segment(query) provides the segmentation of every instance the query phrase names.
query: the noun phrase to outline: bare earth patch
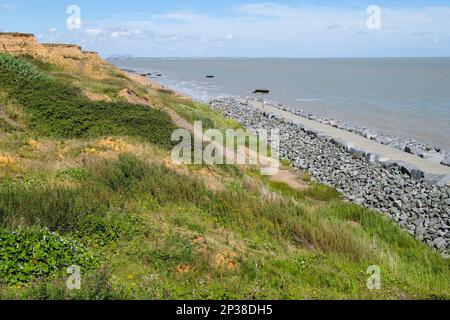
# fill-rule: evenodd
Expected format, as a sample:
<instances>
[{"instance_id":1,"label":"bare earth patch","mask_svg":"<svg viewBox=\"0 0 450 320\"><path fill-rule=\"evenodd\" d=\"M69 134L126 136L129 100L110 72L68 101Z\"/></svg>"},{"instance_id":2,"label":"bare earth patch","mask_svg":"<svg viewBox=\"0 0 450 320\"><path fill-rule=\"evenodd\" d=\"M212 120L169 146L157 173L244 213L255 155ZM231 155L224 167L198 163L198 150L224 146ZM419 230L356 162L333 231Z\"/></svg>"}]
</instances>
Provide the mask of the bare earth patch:
<instances>
[{"instance_id":1,"label":"bare earth patch","mask_svg":"<svg viewBox=\"0 0 450 320\"><path fill-rule=\"evenodd\" d=\"M235 271L238 267L238 263L234 260L235 256L235 254L230 251L227 250L221 253L217 253L214 257L213 262L213 266L218 269L226 270L231 271Z\"/></svg>"},{"instance_id":2,"label":"bare earth patch","mask_svg":"<svg viewBox=\"0 0 450 320\"><path fill-rule=\"evenodd\" d=\"M88 91L84 91L84 93L85 97L92 101L100 101L111 102L112 100L110 97L104 94L94 93Z\"/></svg>"},{"instance_id":3,"label":"bare earth patch","mask_svg":"<svg viewBox=\"0 0 450 320\"><path fill-rule=\"evenodd\" d=\"M308 184L305 183L300 180L300 174L291 170L287 169L288 170L280 169L277 174L271 177L272 182L273 181L286 183L288 185L292 188L299 191L304 190L308 188Z\"/></svg>"},{"instance_id":4,"label":"bare earth patch","mask_svg":"<svg viewBox=\"0 0 450 320\"><path fill-rule=\"evenodd\" d=\"M124 98L128 103L135 104L149 105L149 99L138 94L133 90L128 88L125 88L119 92L118 96Z\"/></svg>"},{"instance_id":5,"label":"bare earth patch","mask_svg":"<svg viewBox=\"0 0 450 320\"><path fill-rule=\"evenodd\" d=\"M180 275L180 274L184 274L189 272L191 270L191 266L188 264L183 264L176 267L176 273Z\"/></svg>"},{"instance_id":6,"label":"bare earth patch","mask_svg":"<svg viewBox=\"0 0 450 320\"><path fill-rule=\"evenodd\" d=\"M125 153L131 151L133 148L133 146L122 139L106 138L103 139L98 142L98 146L102 147L106 149L121 153Z\"/></svg>"}]
</instances>

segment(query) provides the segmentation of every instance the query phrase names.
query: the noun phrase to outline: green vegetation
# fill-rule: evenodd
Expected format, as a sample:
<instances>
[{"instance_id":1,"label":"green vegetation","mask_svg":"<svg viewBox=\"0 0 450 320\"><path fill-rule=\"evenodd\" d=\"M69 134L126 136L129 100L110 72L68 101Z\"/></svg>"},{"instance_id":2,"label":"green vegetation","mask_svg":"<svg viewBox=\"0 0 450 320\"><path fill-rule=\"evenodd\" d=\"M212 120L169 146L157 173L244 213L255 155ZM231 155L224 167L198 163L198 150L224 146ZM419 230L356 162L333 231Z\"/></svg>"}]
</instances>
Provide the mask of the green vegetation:
<instances>
[{"instance_id":1,"label":"green vegetation","mask_svg":"<svg viewBox=\"0 0 450 320\"><path fill-rule=\"evenodd\" d=\"M103 284L94 285L90 290L97 290L99 285L104 285L108 296L119 298L287 298L351 298L411 297L448 297L449 263L401 230L392 222L376 213L335 200L317 210L310 204L284 199L273 200L262 197L260 188L244 176L234 176L233 185L222 191L212 191L198 178L178 173L162 165L148 164L131 155L122 155L119 160L103 161L87 169L88 175L71 169L80 185L69 190L62 187L49 191L45 183L23 194L22 181L10 181L2 186L10 192L0 194L3 215L3 223L10 229L29 226L47 227L90 246L94 251L103 252L103 263L117 280L99 278ZM38 289L44 298L74 298L73 293L58 289L61 280L50 278L30 287L26 283L33 273L24 278L14 278L25 286L20 296L25 296ZM380 265L383 271L383 291L373 293L365 289L366 269L373 264ZM284 193L296 194L289 187L272 184L273 191L278 188ZM61 260L57 266L64 266L77 260L70 255L67 260ZM6 251L11 246L15 248L15 241L6 244ZM18 205L26 198L30 204ZM17 274L20 269L13 269L11 274ZM26 256L24 261L34 261ZM12 290L3 294L13 294Z\"/></svg>"},{"instance_id":2,"label":"green vegetation","mask_svg":"<svg viewBox=\"0 0 450 320\"><path fill-rule=\"evenodd\" d=\"M114 102L93 102L86 99L77 88L49 76L22 58L15 58L6 54L0 54L0 81L3 89L19 104L25 107L31 116L29 126L39 134L65 138L76 138L95 137L107 135L113 136L126 135L136 137L164 147L171 147L170 137L174 127L168 115L158 110L149 108L145 106Z\"/></svg>"},{"instance_id":3,"label":"green vegetation","mask_svg":"<svg viewBox=\"0 0 450 320\"><path fill-rule=\"evenodd\" d=\"M6 120L0 118L0 129L3 133L4 132L10 133L16 131L17 129L9 123L5 121Z\"/></svg>"},{"instance_id":4,"label":"green vegetation","mask_svg":"<svg viewBox=\"0 0 450 320\"><path fill-rule=\"evenodd\" d=\"M60 273L66 267L73 265L79 265L84 272L96 268L98 263L97 259L82 246L75 241L62 237L57 234L40 229L30 229L24 232L12 232L5 229L0 229L0 278L2 282L10 284L20 283L24 283L37 278L41 278Z\"/></svg>"},{"instance_id":5,"label":"green vegetation","mask_svg":"<svg viewBox=\"0 0 450 320\"><path fill-rule=\"evenodd\" d=\"M243 129L239 123L232 119L223 117L219 112L204 104L194 102L184 99L176 99L170 94L162 92L159 92L160 107L167 107L175 111L192 125L196 121L202 121L204 130L215 128L216 129Z\"/></svg>"},{"instance_id":6,"label":"green vegetation","mask_svg":"<svg viewBox=\"0 0 450 320\"><path fill-rule=\"evenodd\" d=\"M14 77L10 81L12 82L16 77L20 77L26 79L30 81L45 81L50 79L50 76L40 71L32 66L24 59L16 58L8 54L0 53L0 65L4 71L6 71ZM2 83L3 86L3 80Z\"/></svg>"},{"instance_id":7,"label":"green vegetation","mask_svg":"<svg viewBox=\"0 0 450 320\"><path fill-rule=\"evenodd\" d=\"M85 99L75 85L62 78L59 68L29 58L12 61L10 56L3 56L0 65L0 89L22 109L24 114L11 112L8 117L27 124L26 130L17 132L0 120L0 204L0 298L6 299L386 299L420 298L425 299L450 299L450 262L404 232L394 222L375 212L342 201L335 189L312 182L308 175L304 176L305 189L292 189L289 185L260 176L256 168L243 169L235 166L172 166L167 160L170 135L173 126L165 113L140 106L117 102L93 102ZM203 105L192 103L172 94L148 90L157 107L171 108L190 121L201 120L215 128L239 128L238 124ZM78 264L82 270L82 286L80 290L68 291L66 267ZM379 265L382 273L382 290L367 290L367 267ZM98 140L112 135L121 135L131 147L127 149L99 147ZM113 68L106 74L117 78L108 81L111 96L123 86L135 88L126 78L116 76ZM32 148L30 137L43 143L40 148ZM93 79L83 78L69 81L93 84ZM132 89L144 95L147 88Z\"/></svg>"}]
</instances>

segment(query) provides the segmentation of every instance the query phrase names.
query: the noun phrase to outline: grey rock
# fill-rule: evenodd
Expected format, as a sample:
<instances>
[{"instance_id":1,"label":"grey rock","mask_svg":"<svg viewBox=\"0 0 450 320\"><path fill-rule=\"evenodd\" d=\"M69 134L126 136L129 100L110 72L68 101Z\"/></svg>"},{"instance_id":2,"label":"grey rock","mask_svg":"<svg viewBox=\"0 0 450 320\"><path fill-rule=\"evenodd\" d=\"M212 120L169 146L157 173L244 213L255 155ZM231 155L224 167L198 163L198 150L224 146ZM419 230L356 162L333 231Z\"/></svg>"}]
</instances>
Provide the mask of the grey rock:
<instances>
[{"instance_id":1,"label":"grey rock","mask_svg":"<svg viewBox=\"0 0 450 320\"><path fill-rule=\"evenodd\" d=\"M398 209L402 209L403 205L402 201L398 200L394 201L395 208L396 206Z\"/></svg>"},{"instance_id":2,"label":"grey rock","mask_svg":"<svg viewBox=\"0 0 450 320\"><path fill-rule=\"evenodd\" d=\"M417 180L424 178L425 174L425 173L416 167L410 164L409 164L401 162L399 163L398 163L401 172L410 176L412 179Z\"/></svg>"},{"instance_id":3,"label":"grey rock","mask_svg":"<svg viewBox=\"0 0 450 320\"><path fill-rule=\"evenodd\" d=\"M447 187L445 186L449 187L450 185L450 175L446 175L442 177L436 184L437 186L442 187Z\"/></svg>"},{"instance_id":4,"label":"grey rock","mask_svg":"<svg viewBox=\"0 0 450 320\"><path fill-rule=\"evenodd\" d=\"M436 174L425 173L424 178L424 182L431 185L435 185L436 184L444 178L444 176L442 175L434 175Z\"/></svg>"},{"instance_id":5,"label":"grey rock","mask_svg":"<svg viewBox=\"0 0 450 320\"><path fill-rule=\"evenodd\" d=\"M433 242L437 249L441 250L446 248L446 240L444 238L440 237L438 238L436 238Z\"/></svg>"},{"instance_id":6,"label":"grey rock","mask_svg":"<svg viewBox=\"0 0 450 320\"><path fill-rule=\"evenodd\" d=\"M445 160L444 156L435 152L431 153L432 152L426 152L421 154L421 157L432 162L436 163L441 164L441 162Z\"/></svg>"},{"instance_id":7,"label":"grey rock","mask_svg":"<svg viewBox=\"0 0 450 320\"><path fill-rule=\"evenodd\" d=\"M393 139L391 137L387 136L378 136L376 139L376 141L383 144L384 145L390 145L392 143Z\"/></svg>"},{"instance_id":8,"label":"grey rock","mask_svg":"<svg viewBox=\"0 0 450 320\"><path fill-rule=\"evenodd\" d=\"M377 162L381 164L383 167L384 168L389 169L397 165L398 164L394 161L388 158L385 158L381 157L383 158L378 158Z\"/></svg>"},{"instance_id":9,"label":"grey rock","mask_svg":"<svg viewBox=\"0 0 450 320\"><path fill-rule=\"evenodd\" d=\"M450 166L450 156L447 156L443 161L442 159L441 164L446 166Z\"/></svg>"}]
</instances>

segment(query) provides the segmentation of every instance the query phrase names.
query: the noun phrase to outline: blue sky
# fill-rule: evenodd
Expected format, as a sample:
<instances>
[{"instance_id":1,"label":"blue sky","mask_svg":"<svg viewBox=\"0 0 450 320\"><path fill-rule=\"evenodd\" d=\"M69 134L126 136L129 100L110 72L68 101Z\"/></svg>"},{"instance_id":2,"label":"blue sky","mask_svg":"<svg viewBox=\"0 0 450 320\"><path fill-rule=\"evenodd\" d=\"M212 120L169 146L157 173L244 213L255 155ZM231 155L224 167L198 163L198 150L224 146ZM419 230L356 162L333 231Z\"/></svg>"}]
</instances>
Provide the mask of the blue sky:
<instances>
[{"instance_id":1,"label":"blue sky","mask_svg":"<svg viewBox=\"0 0 450 320\"><path fill-rule=\"evenodd\" d=\"M0 0L0 31L14 31L34 33L41 42L80 43L85 49L99 51L102 55L127 54L135 56L182 57L215 57L219 56L240 57L394 57L401 56L450 56L450 0L407 1L363 0L326 1L321 0L297 1L292 0L280 1L230 0L226 1L204 0L131 0L127 1L47 0ZM78 5L81 13L81 28L69 30L66 22L70 15L66 13L68 5ZM366 23L370 15L366 12L369 5L377 5L381 10L381 29L368 29Z\"/></svg>"}]
</instances>

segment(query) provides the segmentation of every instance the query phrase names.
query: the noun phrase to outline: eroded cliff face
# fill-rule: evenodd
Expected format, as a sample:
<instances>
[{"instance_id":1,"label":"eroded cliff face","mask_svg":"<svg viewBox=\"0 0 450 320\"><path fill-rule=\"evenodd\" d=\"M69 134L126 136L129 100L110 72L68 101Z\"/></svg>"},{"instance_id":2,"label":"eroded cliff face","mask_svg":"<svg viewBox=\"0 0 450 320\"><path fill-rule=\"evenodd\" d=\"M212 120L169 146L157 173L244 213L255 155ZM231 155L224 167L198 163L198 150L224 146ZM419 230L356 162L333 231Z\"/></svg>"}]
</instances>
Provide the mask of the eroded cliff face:
<instances>
[{"instance_id":1,"label":"eroded cliff face","mask_svg":"<svg viewBox=\"0 0 450 320\"><path fill-rule=\"evenodd\" d=\"M13 55L29 55L40 59L47 62L53 63L73 72L85 74L85 73L89 73L92 77L96 77L96 71L100 64L106 63L96 52L88 51L82 51L81 47L77 45L67 44L55 44L51 43L43 44L39 44L33 34L17 33L0 33L0 52L7 52Z\"/></svg>"},{"instance_id":2,"label":"eroded cliff face","mask_svg":"<svg viewBox=\"0 0 450 320\"><path fill-rule=\"evenodd\" d=\"M78 60L86 58L83 54L83 53L80 46L76 45L68 44L62 44L44 43L46 44L42 44L42 45L47 51L50 55L63 56L61 57L71 59L75 60Z\"/></svg>"},{"instance_id":3,"label":"eroded cliff face","mask_svg":"<svg viewBox=\"0 0 450 320\"><path fill-rule=\"evenodd\" d=\"M34 56L45 56L47 52L43 46L37 43L37 42L33 34L13 33L0 33L0 52L8 52L14 55L28 54Z\"/></svg>"},{"instance_id":4,"label":"eroded cliff face","mask_svg":"<svg viewBox=\"0 0 450 320\"><path fill-rule=\"evenodd\" d=\"M89 59L96 60L101 60L101 59L98 53L93 51L83 51L84 56Z\"/></svg>"}]
</instances>

